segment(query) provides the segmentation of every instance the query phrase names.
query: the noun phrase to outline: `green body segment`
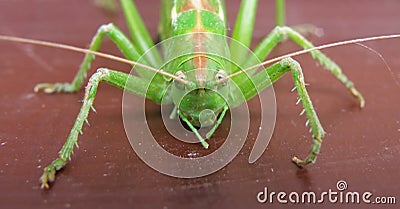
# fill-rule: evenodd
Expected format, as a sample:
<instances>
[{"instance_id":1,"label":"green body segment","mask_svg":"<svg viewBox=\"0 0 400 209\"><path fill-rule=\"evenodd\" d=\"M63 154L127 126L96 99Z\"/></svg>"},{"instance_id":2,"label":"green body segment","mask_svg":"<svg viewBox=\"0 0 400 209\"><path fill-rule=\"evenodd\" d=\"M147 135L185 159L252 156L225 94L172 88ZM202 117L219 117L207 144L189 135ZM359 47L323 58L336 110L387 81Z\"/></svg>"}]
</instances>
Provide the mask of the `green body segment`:
<instances>
[{"instance_id":1,"label":"green body segment","mask_svg":"<svg viewBox=\"0 0 400 209\"><path fill-rule=\"evenodd\" d=\"M159 29L159 34L162 40L187 33L200 32L210 32L223 35L226 35L226 19L224 1L222 0L162 0L161 15Z\"/></svg>"},{"instance_id":2,"label":"green body segment","mask_svg":"<svg viewBox=\"0 0 400 209\"><path fill-rule=\"evenodd\" d=\"M214 124L216 119L215 115L219 115L228 103L223 99L228 97L228 95L221 95L215 90L219 90L216 76L219 70L223 70L227 74L231 74L230 65L226 60L229 56L229 48L225 38L226 30L225 14L223 1L217 0L162 0L163 6L161 12L160 35L163 40L174 37L173 38L166 50L166 61L169 62L165 67L165 71L173 74L180 72L189 81L191 86L185 85L179 89L172 87L171 94L174 99L174 103L178 108L178 115L186 117L191 124L199 127L203 125L209 126ZM207 109L215 113L205 120L211 122L201 124L199 119L201 112Z\"/></svg>"},{"instance_id":3,"label":"green body segment","mask_svg":"<svg viewBox=\"0 0 400 209\"><path fill-rule=\"evenodd\" d=\"M217 70L218 69L229 70L229 66L226 66L225 61L221 59L217 56L229 57L228 46L224 37L227 31L225 19L224 2L219 0L162 0L161 17L159 29L160 36L163 41L169 38L173 38L176 40L170 42L169 47L165 53L166 54L165 61L175 60L163 70L171 73L175 73L180 70L187 71L193 70L201 68ZM198 56L200 53L207 53L203 56ZM185 36L181 39L177 38L179 36ZM211 33L216 35L214 36L206 33ZM216 38L218 34L222 38ZM210 57L214 54L216 56Z\"/></svg>"}]
</instances>

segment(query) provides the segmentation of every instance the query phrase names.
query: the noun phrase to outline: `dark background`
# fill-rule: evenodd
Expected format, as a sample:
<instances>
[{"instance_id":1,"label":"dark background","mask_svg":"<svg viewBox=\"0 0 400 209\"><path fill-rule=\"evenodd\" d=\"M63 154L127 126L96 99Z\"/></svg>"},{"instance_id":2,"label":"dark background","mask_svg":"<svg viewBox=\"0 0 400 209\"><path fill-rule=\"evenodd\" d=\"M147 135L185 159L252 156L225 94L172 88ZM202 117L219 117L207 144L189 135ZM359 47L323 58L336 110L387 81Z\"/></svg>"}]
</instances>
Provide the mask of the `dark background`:
<instances>
[{"instance_id":1,"label":"dark background","mask_svg":"<svg viewBox=\"0 0 400 209\"><path fill-rule=\"evenodd\" d=\"M296 57L304 69L309 92L327 134L316 164L300 170L289 159L294 155L305 156L310 146L310 135L304 126L305 118L297 116L302 108L295 106L296 94L289 92L293 85L290 75L286 75L274 85L278 108L275 131L269 146L261 158L255 164L248 164L247 159L252 143L247 143L240 154L226 167L212 175L195 179L179 179L163 175L144 164L133 151L125 135L121 113L122 91L104 84L100 85L95 104L97 114L90 114L91 127L85 126L83 135L71 161L65 169L57 175L57 180L50 191L40 191L38 179L44 167L54 159L69 132L80 106L83 93L50 95L33 93L33 86L40 82L71 81L82 59L83 55L67 51L12 43L0 42L0 208L224 208L265 208L269 207L282 208L294 205L282 205L275 202L262 205L256 202L256 195L266 186L273 192L312 191L318 194L329 189L335 190L337 180L345 180L349 186L346 191L371 192L376 196L395 196L398 202L400 182L399 175L400 132L399 87L395 81L400 79L400 39L370 42L365 44L382 54L393 72L388 69L378 55L362 47L355 45L342 46L325 50L327 54L339 64L365 96L366 106L362 111L346 89L307 55ZM127 32L121 13L113 16L94 6L91 1L4 1L0 2L0 34L4 34L70 44L86 47L100 24L112 21ZM288 0L287 5L288 25L312 23L324 29L325 35L321 38L309 37L316 45L354 38L385 34L400 33L400 2L396 0L358 0L346 1L314 0L302 1ZM273 28L274 2L262 0L259 6L253 41L253 47ZM140 1L136 3L152 36L156 39L159 5L157 0ZM318 205L296 204L298 208L312 207L319 208L357 207L370 208L396 207L397 205L333 204L326 202ZM98 58L91 69L104 66L129 72L130 66ZM294 43L287 42L278 46L271 57L299 49ZM227 7L230 26L234 23L239 1L228 1ZM101 51L119 54L115 46L107 38ZM150 116L157 120L157 113Z\"/></svg>"}]
</instances>

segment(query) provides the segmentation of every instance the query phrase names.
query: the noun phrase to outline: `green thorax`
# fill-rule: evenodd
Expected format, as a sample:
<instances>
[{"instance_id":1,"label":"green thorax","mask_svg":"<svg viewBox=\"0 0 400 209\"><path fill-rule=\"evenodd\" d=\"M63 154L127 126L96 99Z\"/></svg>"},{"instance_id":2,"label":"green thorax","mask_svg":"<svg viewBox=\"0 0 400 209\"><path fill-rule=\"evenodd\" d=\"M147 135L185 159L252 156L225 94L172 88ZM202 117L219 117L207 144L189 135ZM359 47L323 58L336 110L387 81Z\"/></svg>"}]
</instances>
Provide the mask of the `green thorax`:
<instances>
[{"instance_id":1,"label":"green thorax","mask_svg":"<svg viewBox=\"0 0 400 209\"><path fill-rule=\"evenodd\" d=\"M163 48L165 57L165 64L163 70L173 74L177 74L182 73L184 77L190 84L185 86L178 84L171 92L175 105L179 105L179 110L195 125L199 126L199 116L202 111L206 109L213 111L217 116L227 102L222 98L226 98L227 91L221 91L221 85L217 82L221 74L225 75L230 73L229 52L229 48L225 37L226 29L225 15L223 1L219 0L163 0L161 19L159 30L161 39L167 41Z\"/></svg>"},{"instance_id":2,"label":"green thorax","mask_svg":"<svg viewBox=\"0 0 400 209\"><path fill-rule=\"evenodd\" d=\"M161 19L159 29L160 36L162 40L175 36L193 32L209 32L224 35L226 34L226 18L224 6L224 2L221 0L162 0Z\"/></svg>"},{"instance_id":3,"label":"green thorax","mask_svg":"<svg viewBox=\"0 0 400 209\"><path fill-rule=\"evenodd\" d=\"M163 0L162 3L160 28L159 26L161 40L169 39L168 43L168 47L164 47L165 61L169 63L163 70L171 73L175 73L180 70L187 71L198 69L210 69L215 70L222 69L230 73L228 67L224 58L229 58L229 49L225 39L226 27L224 5L222 0Z\"/></svg>"}]
</instances>

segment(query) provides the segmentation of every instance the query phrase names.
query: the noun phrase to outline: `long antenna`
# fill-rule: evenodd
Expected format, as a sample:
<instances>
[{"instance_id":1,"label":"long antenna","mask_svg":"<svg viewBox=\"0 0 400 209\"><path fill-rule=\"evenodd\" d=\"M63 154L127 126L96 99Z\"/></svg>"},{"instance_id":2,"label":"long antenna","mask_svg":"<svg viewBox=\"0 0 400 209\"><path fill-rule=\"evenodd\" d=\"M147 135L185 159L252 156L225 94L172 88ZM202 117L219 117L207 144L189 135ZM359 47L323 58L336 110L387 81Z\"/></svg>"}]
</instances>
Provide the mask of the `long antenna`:
<instances>
[{"instance_id":1,"label":"long antenna","mask_svg":"<svg viewBox=\"0 0 400 209\"><path fill-rule=\"evenodd\" d=\"M311 48L291 53L271 59L249 67L237 72L232 74L225 78L220 80L221 83L222 81L241 74L243 73L254 69L265 65L279 61L285 58L292 57L307 53L311 51L324 49L327 48L339 46L343 45L360 43L370 41L386 39L399 38L400 34L395 34L391 35L386 35L370 37L362 38L355 39L338 42L331 43Z\"/></svg>"},{"instance_id":2,"label":"long antenna","mask_svg":"<svg viewBox=\"0 0 400 209\"><path fill-rule=\"evenodd\" d=\"M180 78L174 75L164 71L160 69L153 68L153 67L136 62L129 60L116 56L99 52L94 51L69 45L61 44L52 42L36 40L29 39L9 36L1 35L0 36L0 40L8 41L13 42L25 43L30 44L50 47L55 48L64 49L68 50L82 53L87 54L93 54L93 55L113 60L117 61L131 65L141 67L152 71L179 81L183 83L187 83L187 81Z\"/></svg>"}]
</instances>

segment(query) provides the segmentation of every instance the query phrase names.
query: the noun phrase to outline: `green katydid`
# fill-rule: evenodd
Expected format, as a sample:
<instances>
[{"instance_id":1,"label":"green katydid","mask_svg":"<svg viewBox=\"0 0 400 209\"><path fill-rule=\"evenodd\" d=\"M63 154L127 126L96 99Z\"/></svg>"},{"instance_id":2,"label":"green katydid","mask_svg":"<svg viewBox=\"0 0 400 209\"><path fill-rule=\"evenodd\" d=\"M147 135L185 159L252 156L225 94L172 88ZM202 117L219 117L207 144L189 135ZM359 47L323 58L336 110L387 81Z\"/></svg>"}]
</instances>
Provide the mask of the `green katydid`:
<instances>
[{"instance_id":1,"label":"green katydid","mask_svg":"<svg viewBox=\"0 0 400 209\"><path fill-rule=\"evenodd\" d=\"M109 24L101 26L91 42L89 50L75 50L87 53L76 76L71 83L39 84L35 87L35 92L42 91L47 93L58 92L76 92L83 86L84 80L95 55L120 60L143 68L138 72L139 77L108 69L102 68L91 76L87 85L82 107L66 142L59 153L59 157L46 167L40 180L43 188L49 188L48 182L54 181L56 172L65 166L71 155L74 147L77 143L78 136L93 104L99 82L103 81L120 88L145 97L159 103L167 93L180 97L176 101L172 98L168 101L175 104L177 114L191 129L205 148L209 146L204 137L198 134L195 127L200 125L200 117L203 109L211 109L217 117L206 118L208 125L213 127L206 137L210 137L218 127L228 108L227 102L233 102L222 99L213 90L222 92L226 98L234 98L236 94L242 94L247 101L258 94L246 80L247 76L242 72L249 72L251 82L260 81L255 84L265 88L288 72L292 73L295 86L311 128L313 141L310 152L304 161L294 156L293 162L300 167L315 162L318 153L325 133L319 120L306 89L300 65L290 57L294 54L272 60L277 62L261 72L256 73L252 72L253 66L243 69L233 67L220 57L200 51L191 55L183 56L175 61L177 66L156 69L145 65L154 62L161 62L160 55L154 52L150 53L142 64L135 62L149 49L154 45L132 0L120 0L132 37L132 41L127 37L113 24ZM160 36L163 40L176 36L190 34L194 43L203 46L210 34L227 35L227 26L223 0L178 0L174 1L164 0L162 4L162 17L160 25ZM284 38L289 38L307 50L300 53L308 52L348 88L350 92L359 100L361 108L365 103L363 97L335 63L327 57L317 49L299 33L288 27L284 26L284 0L277 0L277 27L254 49L254 53L259 60L264 60L273 48ZM248 48L250 44L257 5L257 0L242 1L232 38ZM119 48L129 61L94 52L99 49L104 36L108 36ZM214 41L215 47L229 51L234 58L244 56L233 44L229 49L224 41ZM231 83L235 83L240 88L231 91L219 91L227 88ZM179 43L170 46L172 52L180 47ZM173 81L171 92L165 92L166 87ZM145 91L140 87L150 85L150 91ZM25 40L7 38L15 41L30 42ZM193 108L194 101L201 104ZM180 90L185 93L182 100L181 96ZM268 78L261 82L259 78ZM57 45L71 50L75 49ZM262 65L268 64L272 61L262 63ZM364 40L354 40L359 42Z\"/></svg>"}]
</instances>

